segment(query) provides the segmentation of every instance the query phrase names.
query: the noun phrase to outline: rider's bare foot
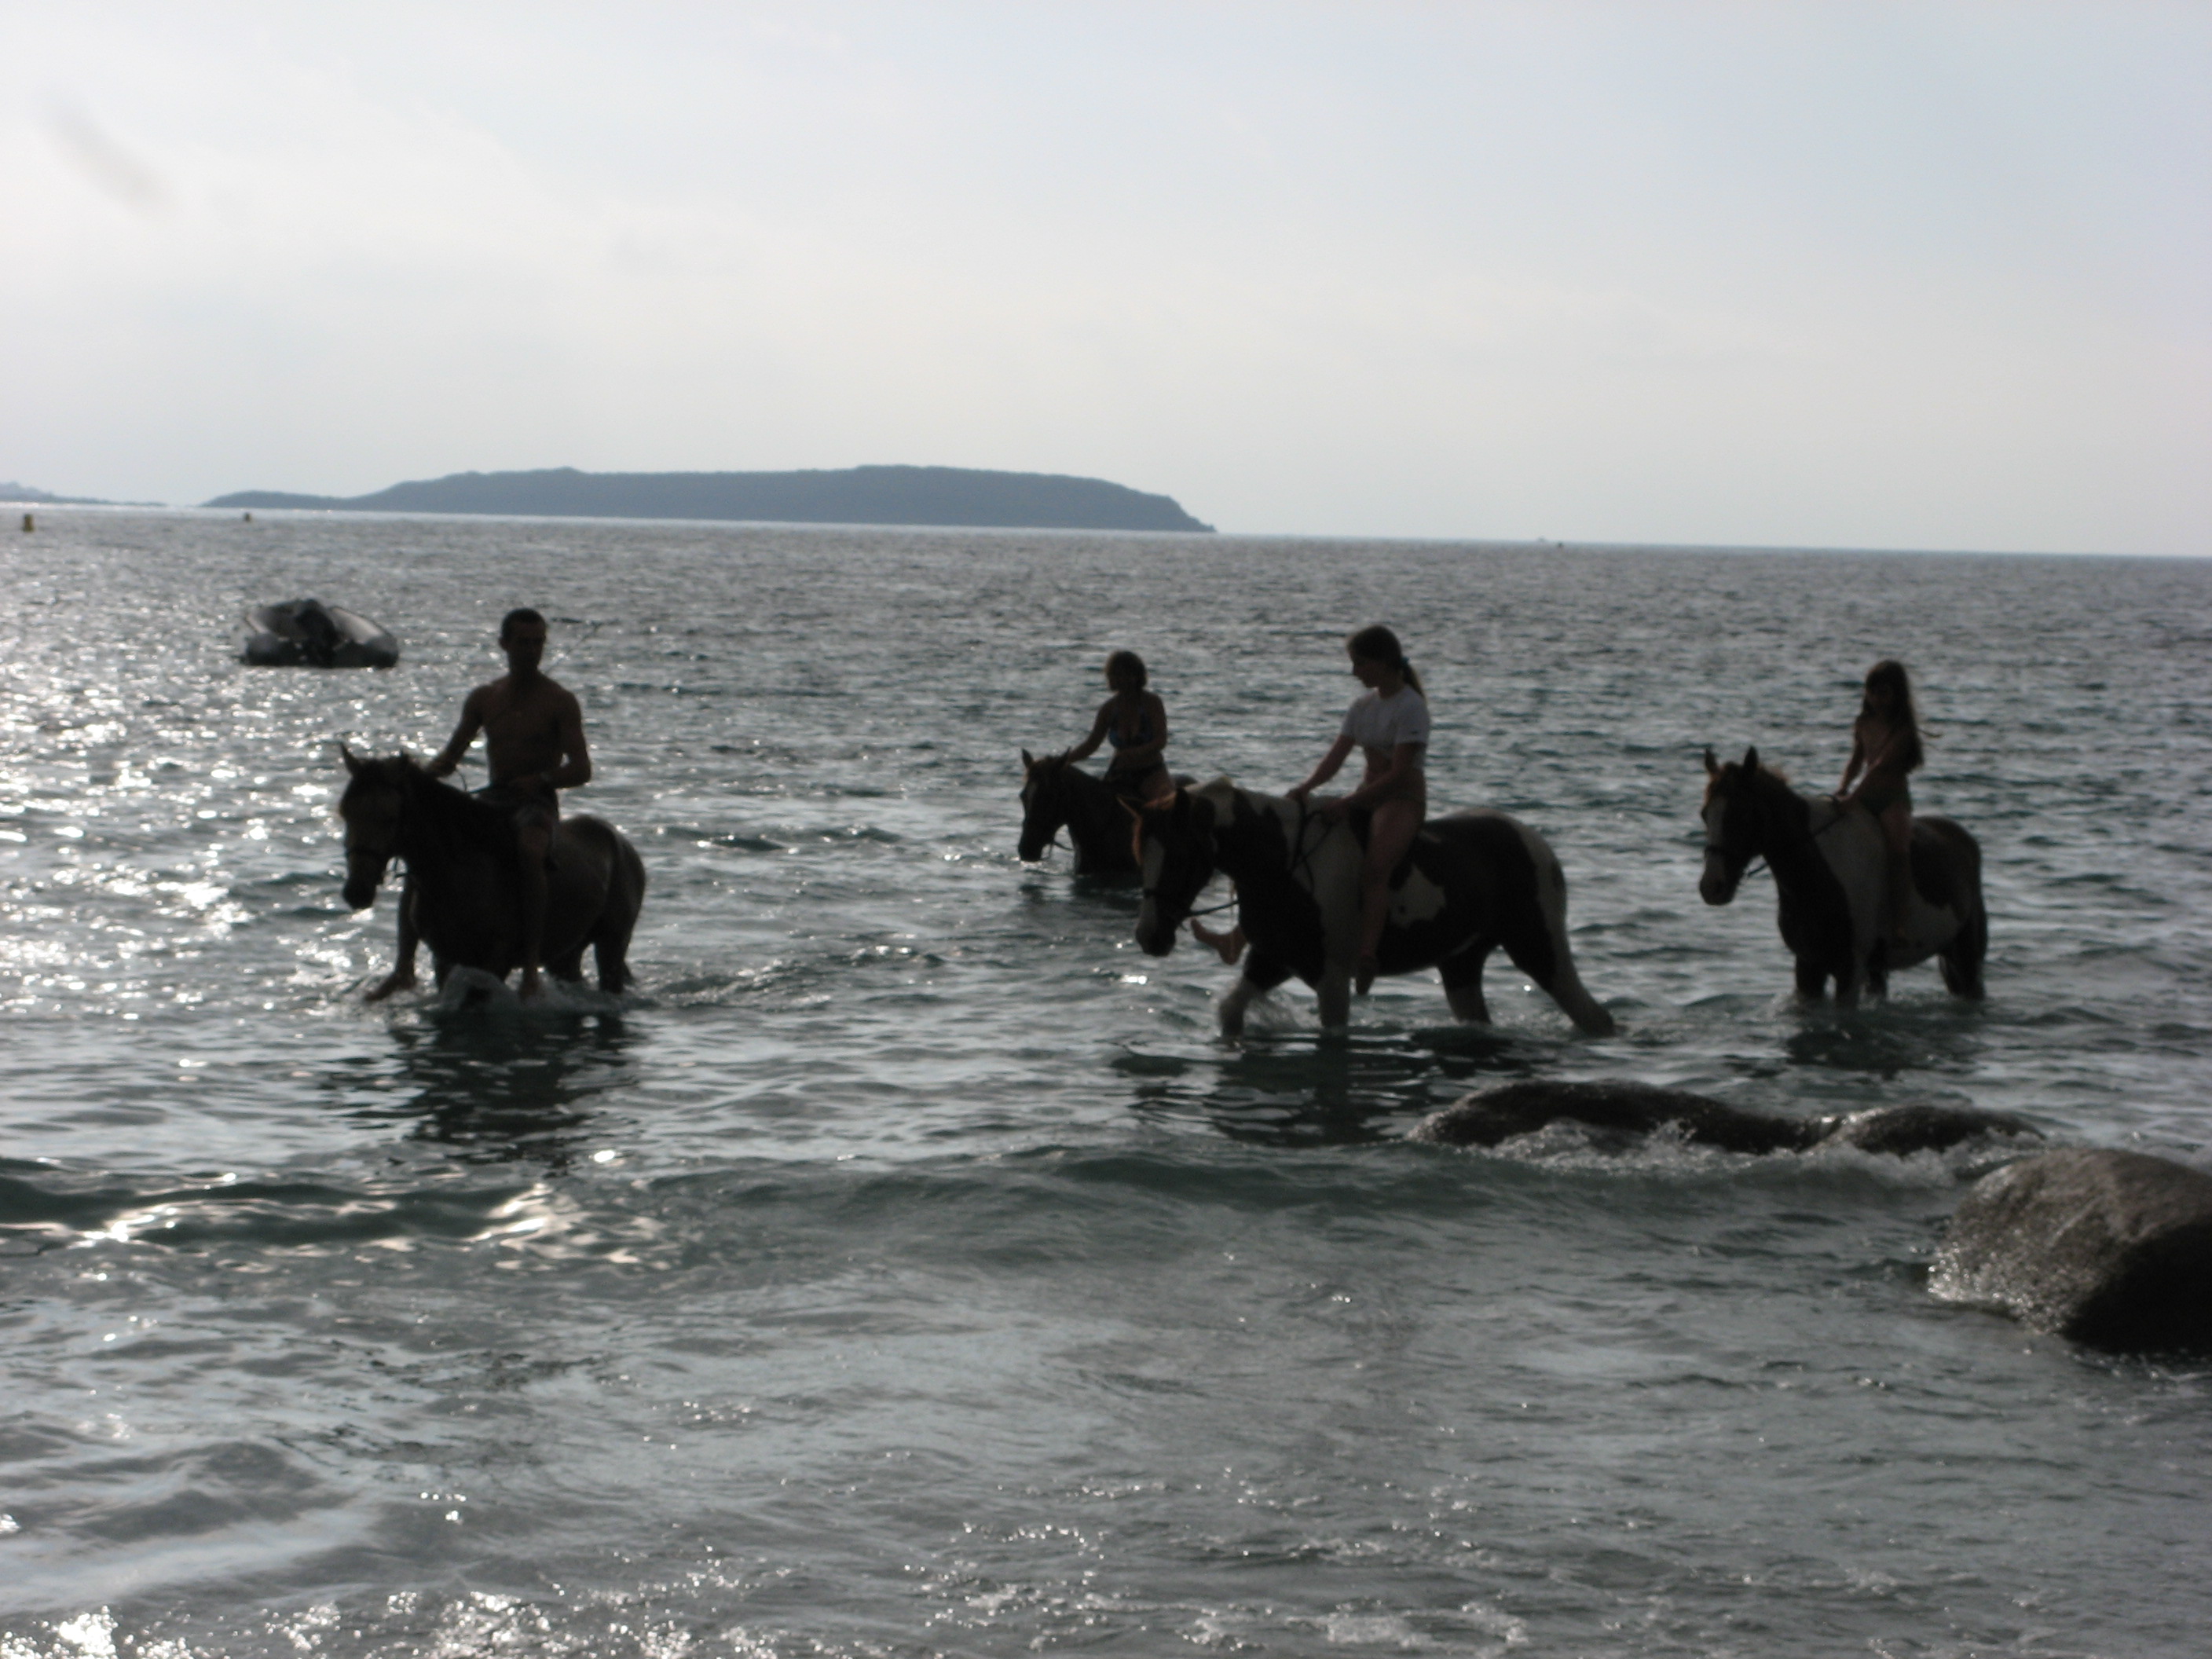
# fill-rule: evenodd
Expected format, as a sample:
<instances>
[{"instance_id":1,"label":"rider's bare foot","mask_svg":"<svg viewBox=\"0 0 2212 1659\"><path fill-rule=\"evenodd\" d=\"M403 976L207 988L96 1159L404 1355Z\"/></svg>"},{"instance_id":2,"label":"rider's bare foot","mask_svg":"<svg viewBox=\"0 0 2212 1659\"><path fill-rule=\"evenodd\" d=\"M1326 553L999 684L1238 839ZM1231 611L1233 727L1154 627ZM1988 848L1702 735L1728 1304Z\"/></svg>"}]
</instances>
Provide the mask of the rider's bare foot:
<instances>
[{"instance_id":1,"label":"rider's bare foot","mask_svg":"<svg viewBox=\"0 0 2212 1659\"><path fill-rule=\"evenodd\" d=\"M417 982L414 973L395 971L365 994L365 1001L374 1002L384 1000L399 992L414 989Z\"/></svg>"},{"instance_id":2,"label":"rider's bare foot","mask_svg":"<svg viewBox=\"0 0 2212 1659\"><path fill-rule=\"evenodd\" d=\"M1359 996L1369 995L1379 971L1379 963L1374 956L1364 956L1359 958L1356 968L1354 981L1354 994Z\"/></svg>"},{"instance_id":3,"label":"rider's bare foot","mask_svg":"<svg viewBox=\"0 0 2212 1659\"><path fill-rule=\"evenodd\" d=\"M1241 927L1235 927L1225 932L1217 932L1208 928L1194 918L1188 925L1194 939L1212 948L1218 954L1225 965L1234 966L1240 959L1245 947L1246 941Z\"/></svg>"}]
</instances>

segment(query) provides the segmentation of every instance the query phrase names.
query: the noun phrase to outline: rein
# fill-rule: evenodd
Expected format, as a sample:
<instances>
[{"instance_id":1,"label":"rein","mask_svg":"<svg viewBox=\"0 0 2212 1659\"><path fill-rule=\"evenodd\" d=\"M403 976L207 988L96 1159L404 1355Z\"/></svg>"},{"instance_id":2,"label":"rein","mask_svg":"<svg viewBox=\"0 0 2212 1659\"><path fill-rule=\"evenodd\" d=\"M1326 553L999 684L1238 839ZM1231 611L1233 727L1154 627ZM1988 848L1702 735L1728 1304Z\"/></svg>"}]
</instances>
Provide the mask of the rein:
<instances>
[{"instance_id":1,"label":"rein","mask_svg":"<svg viewBox=\"0 0 2212 1659\"><path fill-rule=\"evenodd\" d=\"M1305 829L1314 815L1310 812L1305 798L1302 796L1298 800L1299 819L1293 842L1295 851L1287 872L1294 881L1302 871L1308 876L1311 876L1310 861L1318 842L1312 848L1306 845ZM1326 839L1326 828L1322 839Z\"/></svg>"}]
</instances>

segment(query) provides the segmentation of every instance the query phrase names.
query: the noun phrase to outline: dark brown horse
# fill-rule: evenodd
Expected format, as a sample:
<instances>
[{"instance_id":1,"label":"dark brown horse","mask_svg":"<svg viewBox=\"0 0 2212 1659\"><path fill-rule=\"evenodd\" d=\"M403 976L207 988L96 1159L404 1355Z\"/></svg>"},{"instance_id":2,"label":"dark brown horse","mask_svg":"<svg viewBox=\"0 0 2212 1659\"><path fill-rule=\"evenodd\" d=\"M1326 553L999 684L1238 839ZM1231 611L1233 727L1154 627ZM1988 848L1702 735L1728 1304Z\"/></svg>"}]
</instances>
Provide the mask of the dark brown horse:
<instances>
[{"instance_id":1,"label":"dark brown horse","mask_svg":"<svg viewBox=\"0 0 2212 1659\"><path fill-rule=\"evenodd\" d=\"M453 967L469 967L502 979L521 963L515 830L507 812L429 776L405 755L368 760L341 749L350 778L340 802L348 872L343 896L354 909L368 908L392 858L404 860L409 875L402 898L417 933L431 951L435 980L441 987ZM587 815L561 818L548 878L543 956L549 972L569 981L581 979L581 952L592 947L602 990L617 994L632 981L625 957L647 884L642 864L633 845L605 821Z\"/></svg>"},{"instance_id":2,"label":"dark brown horse","mask_svg":"<svg viewBox=\"0 0 2212 1659\"><path fill-rule=\"evenodd\" d=\"M1020 795L1024 817L1017 852L1024 862L1039 862L1064 827L1073 843L1075 874L1081 876L1133 875L1137 873L1132 809L1142 804L1108 781L1095 777L1060 754L1036 757L1023 750L1024 781ZM1192 779L1177 774L1172 780L1177 787L1189 787Z\"/></svg>"}]
</instances>

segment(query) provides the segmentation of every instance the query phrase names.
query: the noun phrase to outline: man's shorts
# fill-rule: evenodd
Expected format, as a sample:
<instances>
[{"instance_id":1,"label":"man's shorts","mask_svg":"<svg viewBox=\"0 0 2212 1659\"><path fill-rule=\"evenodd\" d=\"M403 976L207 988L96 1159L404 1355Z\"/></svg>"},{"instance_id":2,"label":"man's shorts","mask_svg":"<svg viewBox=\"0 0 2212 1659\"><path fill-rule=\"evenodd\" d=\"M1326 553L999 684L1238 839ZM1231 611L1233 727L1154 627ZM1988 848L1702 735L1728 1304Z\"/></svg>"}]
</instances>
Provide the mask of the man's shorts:
<instances>
[{"instance_id":1,"label":"man's shorts","mask_svg":"<svg viewBox=\"0 0 2212 1659\"><path fill-rule=\"evenodd\" d=\"M557 803L545 794L509 785L495 784L475 792L475 799L505 811L519 832L541 827L550 840L558 826Z\"/></svg>"}]
</instances>

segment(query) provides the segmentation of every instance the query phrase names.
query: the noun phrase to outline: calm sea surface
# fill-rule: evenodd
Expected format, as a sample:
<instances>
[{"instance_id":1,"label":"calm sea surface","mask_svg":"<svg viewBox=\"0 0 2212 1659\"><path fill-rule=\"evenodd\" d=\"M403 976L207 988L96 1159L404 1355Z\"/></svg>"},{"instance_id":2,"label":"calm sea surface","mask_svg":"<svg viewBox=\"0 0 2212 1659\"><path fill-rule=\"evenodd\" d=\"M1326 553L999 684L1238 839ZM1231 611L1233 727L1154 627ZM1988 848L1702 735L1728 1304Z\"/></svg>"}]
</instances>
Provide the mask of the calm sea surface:
<instances>
[{"instance_id":1,"label":"calm sea surface","mask_svg":"<svg viewBox=\"0 0 2212 1659\"><path fill-rule=\"evenodd\" d=\"M1517 1078L1635 1078L1793 1114L1926 1100L2025 1112L2055 1139L2212 1161L2212 564L550 522L51 512L0 546L0 1656L1352 1654L2197 1656L2212 1630L2212 1372L2100 1358L1929 1296L1926 1264L1964 1182L2004 1155L1742 1157L1554 1133L1487 1154L1409 1145L1406 1128L1474 1085ZM1161 963L1130 943L1136 894L1016 860L1018 750L1065 746L1085 731L1108 648L1140 649L1170 708L1178 768L1279 790L1304 775L1355 690L1337 641L1371 620L1397 625L1431 687L1433 802L1504 807L1541 830L1566 866L1579 969L1622 1032L1589 1040L1498 959L1489 1030L1452 1024L1433 976L1386 983L1334 1041L1293 986L1240 1046L1212 1034L1225 969L1188 945ZM635 839L652 880L627 999L363 1006L391 949L392 897L356 916L340 902L337 744L431 750L496 659L497 615L526 602L555 619L549 668L582 699L599 779L573 799ZM1994 936L1985 1006L1954 1004L1927 969L1855 1017L1793 1006L1768 881L1716 911L1696 896L1701 750L1758 748L1810 786L1833 786L1864 667L1892 653L1912 664L1935 741L1915 796L1982 837ZM386 621L406 648L391 673L248 670L232 659L241 606L312 592Z\"/></svg>"}]
</instances>

